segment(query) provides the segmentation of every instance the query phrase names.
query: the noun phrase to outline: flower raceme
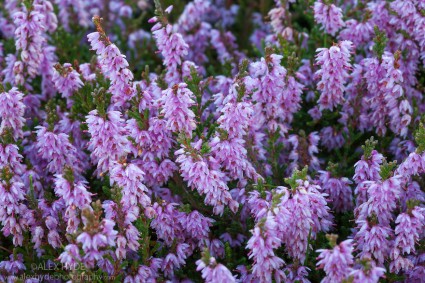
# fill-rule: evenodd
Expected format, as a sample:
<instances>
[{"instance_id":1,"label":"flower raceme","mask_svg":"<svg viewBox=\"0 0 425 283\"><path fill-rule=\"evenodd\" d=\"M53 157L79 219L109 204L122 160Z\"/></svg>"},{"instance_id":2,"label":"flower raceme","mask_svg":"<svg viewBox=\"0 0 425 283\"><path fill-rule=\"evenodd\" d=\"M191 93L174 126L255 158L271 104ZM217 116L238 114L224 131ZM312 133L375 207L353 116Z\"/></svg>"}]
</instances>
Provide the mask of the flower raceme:
<instances>
[{"instance_id":1,"label":"flower raceme","mask_svg":"<svg viewBox=\"0 0 425 283\"><path fill-rule=\"evenodd\" d=\"M350 58L350 53L352 49L352 43L349 41L343 41L338 44L329 48L319 48L316 60L316 64L320 66L320 69L314 74L320 80L317 87L322 92L318 101L320 111L321 110L327 109L331 110L344 102L344 91L345 87L344 85L348 76L347 70L351 69Z\"/></svg>"}]
</instances>

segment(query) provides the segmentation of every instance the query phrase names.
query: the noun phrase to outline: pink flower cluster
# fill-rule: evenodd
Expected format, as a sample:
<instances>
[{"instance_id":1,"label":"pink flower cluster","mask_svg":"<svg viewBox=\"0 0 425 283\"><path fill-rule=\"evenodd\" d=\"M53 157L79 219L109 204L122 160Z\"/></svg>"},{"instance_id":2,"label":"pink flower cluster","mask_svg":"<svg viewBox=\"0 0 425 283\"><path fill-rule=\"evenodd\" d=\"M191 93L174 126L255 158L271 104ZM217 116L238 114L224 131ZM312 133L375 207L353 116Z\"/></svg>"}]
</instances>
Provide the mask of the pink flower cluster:
<instances>
[{"instance_id":1,"label":"pink flower cluster","mask_svg":"<svg viewBox=\"0 0 425 283\"><path fill-rule=\"evenodd\" d=\"M425 178L425 129L423 115L425 111L425 3L419 0L317 1L239 1L209 0L175 1L175 6L161 7L161 1L85 0L7 0L0 7L0 282L45 282L54 272L56 281L155 282L371 282L423 282L425 277Z\"/></svg>"}]
</instances>

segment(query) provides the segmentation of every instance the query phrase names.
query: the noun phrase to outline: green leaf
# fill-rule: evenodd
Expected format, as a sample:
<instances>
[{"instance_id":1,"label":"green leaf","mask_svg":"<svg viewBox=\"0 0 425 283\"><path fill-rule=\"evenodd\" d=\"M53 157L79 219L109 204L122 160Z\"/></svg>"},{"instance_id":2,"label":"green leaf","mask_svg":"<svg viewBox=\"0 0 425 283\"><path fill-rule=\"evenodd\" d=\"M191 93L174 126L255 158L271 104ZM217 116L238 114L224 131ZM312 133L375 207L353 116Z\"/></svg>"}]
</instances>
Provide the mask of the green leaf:
<instances>
[{"instance_id":1,"label":"green leaf","mask_svg":"<svg viewBox=\"0 0 425 283\"><path fill-rule=\"evenodd\" d=\"M416 150L419 153L421 153L425 151L425 129L423 123L421 122L415 134L415 139L416 143L418 146Z\"/></svg>"}]
</instances>

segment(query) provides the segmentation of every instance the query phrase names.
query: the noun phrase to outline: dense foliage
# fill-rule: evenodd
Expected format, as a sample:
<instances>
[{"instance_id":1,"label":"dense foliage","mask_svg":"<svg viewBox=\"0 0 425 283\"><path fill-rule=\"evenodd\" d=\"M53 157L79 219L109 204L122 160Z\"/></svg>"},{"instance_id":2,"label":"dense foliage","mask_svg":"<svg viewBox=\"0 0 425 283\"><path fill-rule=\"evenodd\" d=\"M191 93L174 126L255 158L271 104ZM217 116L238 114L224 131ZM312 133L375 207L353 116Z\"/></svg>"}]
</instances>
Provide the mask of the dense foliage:
<instances>
[{"instance_id":1,"label":"dense foliage","mask_svg":"<svg viewBox=\"0 0 425 283\"><path fill-rule=\"evenodd\" d=\"M422 123L425 109L425 0L372 1L340 0L260 0L196 0L186 2L182 0L0 0L0 282L425 282L425 129Z\"/></svg>"}]
</instances>

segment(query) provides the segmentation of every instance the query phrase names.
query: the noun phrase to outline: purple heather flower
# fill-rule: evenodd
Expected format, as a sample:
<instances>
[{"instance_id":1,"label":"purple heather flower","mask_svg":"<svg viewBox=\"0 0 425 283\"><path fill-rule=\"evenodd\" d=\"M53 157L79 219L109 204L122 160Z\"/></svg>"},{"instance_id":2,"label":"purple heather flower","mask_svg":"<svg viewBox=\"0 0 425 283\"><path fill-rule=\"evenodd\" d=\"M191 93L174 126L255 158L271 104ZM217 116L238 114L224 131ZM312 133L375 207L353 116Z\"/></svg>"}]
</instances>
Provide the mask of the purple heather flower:
<instances>
[{"instance_id":1,"label":"purple heather flower","mask_svg":"<svg viewBox=\"0 0 425 283\"><path fill-rule=\"evenodd\" d=\"M22 100L24 95L16 88L13 88L7 92L0 92L0 118L1 116L0 134L5 132L6 128L12 130L12 134L14 139L16 140L23 137L23 133L22 128L24 126L25 120L24 116L25 110L25 105Z\"/></svg>"},{"instance_id":2,"label":"purple heather flower","mask_svg":"<svg viewBox=\"0 0 425 283\"><path fill-rule=\"evenodd\" d=\"M46 0L35 0L33 1L34 9L35 10L41 13L44 17L44 22L43 24L47 31L51 33L52 33L56 30L58 22L56 15L54 11L54 7L51 2L52 1Z\"/></svg>"},{"instance_id":3,"label":"purple heather flower","mask_svg":"<svg viewBox=\"0 0 425 283\"><path fill-rule=\"evenodd\" d=\"M343 147L345 142L344 134L348 134L348 129L349 128L345 127L340 131L339 131L335 128L331 126L327 126L327 127L322 128L320 132L320 137L321 145L322 145L327 148L328 151L339 148Z\"/></svg>"},{"instance_id":4,"label":"purple heather flower","mask_svg":"<svg viewBox=\"0 0 425 283\"><path fill-rule=\"evenodd\" d=\"M406 270L410 269L414 266L410 259L405 258L405 256L416 253L415 244L419 241L421 233L423 233L425 222L425 208L417 206L408 213L403 213L398 216L395 222L397 225L395 229L395 233L396 237L395 239L393 251L391 253L391 259L393 260L390 265L390 271L398 273L401 269Z\"/></svg>"},{"instance_id":5,"label":"purple heather flower","mask_svg":"<svg viewBox=\"0 0 425 283\"><path fill-rule=\"evenodd\" d=\"M318 158L317 155L319 153L318 144L319 146L320 137L318 133L316 132L311 132L308 136L308 153L310 157L310 162L309 167L313 169L314 170L318 170L320 167L320 163Z\"/></svg>"},{"instance_id":6,"label":"purple heather flower","mask_svg":"<svg viewBox=\"0 0 425 283\"><path fill-rule=\"evenodd\" d=\"M310 269L304 266L296 264L290 264L283 270L287 275L287 279L283 282L294 283L310 283L310 282L307 277L308 277L308 273Z\"/></svg>"},{"instance_id":7,"label":"purple heather flower","mask_svg":"<svg viewBox=\"0 0 425 283\"><path fill-rule=\"evenodd\" d=\"M268 16L270 19L270 24L272 28L274 33L278 35L282 35L283 31L284 31L285 27L283 24L286 16L286 11L284 7L280 6L277 7L272 9L268 12Z\"/></svg>"},{"instance_id":8,"label":"purple heather flower","mask_svg":"<svg viewBox=\"0 0 425 283\"><path fill-rule=\"evenodd\" d=\"M287 78L287 84L282 94L283 102L285 110L283 114L285 119L288 123L292 123L294 113L300 110L301 106L301 97L303 90L304 86L296 80L296 77L288 75Z\"/></svg>"},{"instance_id":9,"label":"purple heather flower","mask_svg":"<svg viewBox=\"0 0 425 283\"><path fill-rule=\"evenodd\" d=\"M128 283L147 282L151 283L156 282L156 278L158 277L158 273L157 271L162 263L162 259L157 258L153 258L149 261L151 262L150 266L142 265L139 266L135 275L128 275L123 282Z\"/></svg>"},{"instance_id":10,"label":"purple heather flower","mask_svg":"<svg viewBox=\"0 0 425 283\"><path fill-rule=\"evenodd\" d=\"M406 282L407 280L410 282L421 282L425 276L425 267L423 266L417 265L407 272L406 273Z\"/></svg>"},{"instance_id":11,"label":"purple heather flower","mask_svg":"<svg viewBox=\"0 0 425 283\"><path fill-rule=\"evenodd\" d=\"M196 239L202 242L202 240L208 238L211 226L214 221L213 219L204 216L200 213L195 210L190 213L187 216L184 222L184 229L189 237Z\"/></svg>"},{"instance_id":12,"label":"purple heather flower","mask_svg":"<svg viewBox=\"0 0 425 283\"><path fill-rule=\"evenodd\" d=\"M176 249L176 253L170 253L166 256L162 262L162 269L164 272L165 276L170 277L174 276L174 269L178 269L187 262L185 262L185 261L187 257L191 254L189 245L185 243L181 243L177 245Z\"/></svg>"},{"instance_id":13,"label":"purple heather flower","mask_svg":"<svg viewBox=\"0 0 425 283\"><path fill-rule=\"evenodd\" d=\"M46 227L47 227L49 231L47 236L48 242L53 248L58 248L62 245L60 236L58 232L58 220L55 218L51 216L48 216L45 221Z\"/></svg>"},{"instance_id":14,"label":"purple heather flower","mask_svg":"<svg viewBox=\"0 0 425 283\"><path fill-rule=\"evenodd\" d=\"M195 115L190 107L195 104L194 99L193 101L194 96L192 92L188 89L186 83L179 83L178 85L174 85L173 87L163 91L163 96L159 99L162 103L162 107L161 114L163 114L166 121L167 128L172 131L177 133L181 132L187 134L185 135L191 136L192 131L196 128Z\"/></svg>"},{"instance_id":15,"label":"purple heather flower","mask_svg":"<svg viewBox=\"0 0 425 283\"><path fill-rule=\"evenodd\" d=\"M12 244L1 248L14 254L0 262L0 282L14 282L31 265L23 245L33 246L38 259L54 257L74 274L82 263L92 273L97 271L122 278L124 282L155 282L159 279L187 283L193 280L193 257L201 248L206 250L195 266L206 282L308 282L316 279L304 261L311 258L310 249L320 242L320 234L334 228L331 210L337 213L335 224L346 218L339 213L354 214L351 239L318 251L317 268L322 270L322 282L378 282L388 272L407 282L422 282L425 275L425 254L420 246L425 223L425 193L421 188L421 179L425 171L425 155L421 141L420 116L425 110L420 76L425 57L425 4L420 0L371 1L364 5L355 0L343 1L315 0L309 12L320 29L337 42L298 62L293 56L303 57L313 41L320 37L300 31L298 12L289 18L295 0L277 1L268 13L258 6L250 10L251 34L244 34L241 42L237 17L246 12L244 7L225 0L195 0L183 7L174 7L180 14L168 21L173 6L157 9L151 33L137 26L140 13L153 11L152 1L96 0L7 0L0 11L0 67L0 239ZM349 172L352 159L361 150L355 146L372 133L385 137L381 146L399 165L391 167L380 153L366 145L364 155L354 166L354 203L350 180L338 173ZM65 43L87 45L76 37L57 44L58 35L89 29L95 31L88 35L89 47L97 53L92 57L65 58L75 53ZM295 170L306 165L319 176L313 178ZM101 27L101 19L95 16L93 25L88 18L100 14L104 17L110 38ZM330 160L342 167L337 170L321 171ZM246 254L234 253L228 258L228 247L240 251L244 245ZM50 115L50 103L56 103L57 118ZM292 173L285 187L274 185ZM237 227L222 227L228 219L238 223ZM145 253L148 242L156 242L157 246ZM145 65L157 65L159 59L161 68L141 69ZM193 68L199 74L200 84L192 74ZM95 91L94 96L80 97L88 91ZM145 56L157 47L157 56ZM98 90L106 85L106 91L99 96ZM363 8L364 16L352 13ZM231 275L235 267L240 278ZM103 190L106 181L111 193ZM240 266L245 255L249 262ZM224 259L229 269L218 262ZM256 60L255 53L265 53Z\"/></svg>"},{"instance_id":16,"label":"purple heather flower","mask_svg":"<svg viewBox=\"0 0 425 283\"><path fill-rule=\"evenodd\" d=\"M177 165L172 161L168 159L164 159L160 164L157 160L142 162L140 160L136 161L136 162L146 174L145 177L145 185L152 187L161 186L167 182L173 175L178 169Z\"/></svg>"},{"instance_id":17,"label":"purple heather flower","mask_svg":"<svg viewBox=\"0 0 425 283\"><path fill-rule=\"evenodd\" d=\"M251 103L247 102L230 102L225 104L221 111L222 115L216 120L219 124L219 128L224 130L227 132L230 139L235 138L241 138L246 135L253 113L253 107Z\"/></svg>"},{"instance_id":18,"label":"purple heather flower","mask_svg":"<svg viewBox=\"0 0 425 283\"><path fill-rule=\"evenodd\" d=\"M410 140L402 140L399 138L393 138L395 139L391 142L390 149L394 156L394 158L398 163L402 163L402 161L406 159L410 154L416 150L416 147L414 142Z\"/></svg>"},{"instance_id":19,"label":"purple heather flower","mask_svg":"<svg viewBox=\"0 0 425 283\"><path fill-rule=\"evenodd\" d=\"M150 118L148 122L149 126L148 130L141 130L138 125L136 119L131 119L127 121L127 125L126 127L128 131L130 136L134 139L141 152L137 152L138 156L140 154L143 160L149 160L153 161L157 158L162 159L168 156L173 143L172 136L171 137L172 132L168 129L166 120L155 117L156 118Z\"/></svg>"},{"instance_id":20,"label":"purple heather flower","mask_svg":"<svg viewBox=\"0 0 425 283\"><path fill-rule=\"evenodd\" d=\"M238 282L255 282L252 274L250 274L248 268L244 265L238 265L236 268L236 272L240 273L240 278L238 278Z\"/></svg>"},{"instance_id":21,"label":"purple heather flower","mask_svg":"<svg viewBox=\"0 0 425 283\"><path fill-rule=\"evenodd\" d=\"M390 127L393 132L398 134L403 137L407 135L407 127L411 121L412 108L408 100L403 99L403 89L401 85L403 81L402 72L399 68L399 64L395 58L395 55L389 53L385 53L382 58L381 66L386 72L385 76L381 82L384 86L385 98L388 110L388 114L390 121Z\"/></svg>"},{"instance_id":22,"label":"purple heather flower","mask_svg":"<svg viewBox=\"0 0 425 283\"><path fill-rule=\"evenodd\" d=\"M91 138L88 144L88 148L91 152L91 158L94 163L97 163L97 173L100 175L109 170L112 164L130 152L130 143L127 137L127 130L126 132L124 121L121 117L121 113L117 111L111 111L107 112L107 118L101 117L98 114L97 110L92 110L86 118L86 120Z\"/></svg>"},{"instance_id":23,"label":"purple heather flower","mask_svg":"<svg viewBox=\"0 0 425 283\"><path fill-rule=\"evenodd\" d=\"M16 56L12 54L8 54L5 58L5 67L2 71L3 79L5 83L9 82L10 83L13 85L17 85L19 84L15 81L20 80L15 78L16 75L14 71L14 66L17 61ZM19 83L22 84L24 83Z\"/></svg>"},{"instance_id":24,"label":"purple heather flower","mask_svg":"<svg viewBox=\"0 0 425 283\"><path fill-rule=\"evenodd\" d=\"M385 135L387 128L387 124L394 133L405 137L407 133L407 127L411 121L412 107L404 95L403 85L403 73L400 67L400 52L393 54L389 52L385 52L382 57L382 64L375 58L368 58L361 60L365 70L364 76L370 96L367 100L370 110L369 118L371 122L376 128L378 135Z\"/></svg>"},{"instance_id":25,"label":"purple heather flower","mask_svg":"<svg viewBox=\"0 0 425 283\"><path fill-rule=\"evenodd\" d=\"M229 243L230 247L235 248L235 247L239 247L245 242L246 238L246 236L241 234L237 234L235 238L231 238L233 237L228 233L223 233L225 234L220 235L220 239L224 242L225 242Z\"/></svg>"},{"instance_id":26,"label":"purple heather flower","mask_svg":"<svg viewBox=\"0 0 425 283\"><path fill-rule=\"evenodd\" d=\"M111 82L110 86L108 90L112 95L111 101L116 107L122 106L136 94L136 90L133 85L132 81L134 76L130 69L128 69L129 65L124 55L123 56L117 46L109 41L109 39L103 39L102 35L98 32L94 32L87 36L93 50L95 50L98 57L98 64L100 65L102 72Z\"/></svg>"},{"instance_id":27,"label":"purple heather flower","mask_svg":"<svg viewBox=\"0 0 425 283\"><path fill-rule=\"evenodd\" d=\"M268 12L268 17L270 20L270 26L273 33L270 32L268 26L263 28L266 32L264 36L267 44L273 44L277 43L280 37L286 40L290 41L294 41L294 29L290 26L287 27L283 24L290 22L290 18L288 17L289 3L284 4L278 1L275 1L276 7L272 9ZM304 32L304 37L306 34Z\"/></svg>"},{"instance_id":28,"label":"purple heather flower","mask_svg":"<svg viewBox=\"0 0 425 283\"><path fill-rule=\"evenodd\" d=\"M92 194L87 190L85 182L79 181L75 183L71 183L60 174L55 176L55 192L57 196L62 198L65 202L66 208L65 214L65 218L67 221L67 232L72 233L76 231L80 222L80 220L78 216L77 209L80 211L84 208L89 206L91 202L91 198Z\"/></svg>"},{"instance_id":29,"label":"purple heather flower","mask_svg":"<svg viewBox=\"0 0 425 283\"><path fill-rule=\"evenodd\" d=\"M361 160L354 165L355 169L355 174L353 178L357 185L355 189L356 201L357 206L367 201L368 197L367 191L369 187L372 183L371 181L378 181L381 179L380 172L380 166L383 161L383 155L379 153L375 150L372 150L371 155L367 157L363 155Z\"/></svg>"},{"instance_id":30,"label":"purple heather flower","mask_svg":"<svg viewBox=\"0 0 425 283\"><path fill-rule=\"evenodd\" d=\"M87 63L86 63L79 65L79 69L84 80L87 81L93 81L96 79L96 75L92 69L92 68L91 64Z\"/></svg>"},{"instance_id":31,"label":"purple heather flower","mask_svg":"<svg viewBox=\"0 0 425 283\"><path fill-rule=\"evenodd\" d=\"M197 65L203 65L210 60L205 53L210 41L210 31L212 28L211 24L204 21L206 17L211 11L211 2L204 0L195 0L195 1L188 3L179 18L177 25L178 30L182 35L186 44L192 48L188 48L187 60L194 61ZM204 73L205 67L201 66L201 72Z\"/></svg>"},{"instance_id":32,"label":"purple heather flower","mask_svg":"<svg viewBox=\"0 0 425 283\"><path fill-rule=\"evenodd\" d=\"M370 156L365 156L363 155L361 160L354 165L355 169L355 174L353 178L356 183L359 184L365 181L377 181L381 179L380 174L379 176L380 171L380 167L383 161L384 156L375 150L372 150Z\"/></svg>"},{"instance_id":33,"label":"purple heather flower","mask_svg":"<svg viewBox=\"0 0 425 283\"><path fill-rule=\"evenodd\" d=\"M205 15L210 9L210 2L205 0L196 0L191 2L186 5L184 10L180 16L178 22L179 28L184 30L189 31L193 29L202 22Z\"/></svg>"},{"instance_id":34,"label":"purple heather flower","mask_svg":"<svg viewBox=\"0 0 425 283\"><path fill-rule=\"evenodd\" d=\"M343 212L350 211L353 207L352 190L350 186L352 183L349 179L344 177L340 178L332 178L330 172L324 171L319 171L320 175L319 179L323 190L329 197L332 204L333 209L337 212Z\"/></svg>"},{"instance_id":35,"label":"purple heather flower","mask_svg":"<svg viewBox=\"0 0 425 283\"><path fill-rule=\"evenodd\" d=\"M359 45L368 43L371 39L373 35L373 26L370 21L360 22L354 19L351 19L345 22L345 27L339 34L338 38L342 40L348 40L352 42L355 46L359 46Z\"/></svg>"},{"instance_id":36,"label":"purple heather flower","mask_svg":"<svg viewBox=\"0 0 425 283\"><path fill-rule=\"evenodd\" d=\"M13 144L4 145L0 144L0 168L3 169L7 166L11 171L17 175L21 175L24 174L25 168L25 167L22 163L23 156L19 153L19 149L17 145Z\"/></svg>"},{"instance_id":37,"label":"purple heather flower","mask_svg":"<svg viewBox=\"0 0 425 283\"><path fill-rule=\"evenodd\" d=\"M265 116L270 130L276 131L278 126L282 129L279 130L286 132L288 127L286 124L291 122L293 115L300 107L301 98L300 98L302 86L292 77L287 75L287 70L281 66L281 61L284 56L273 54L264 57L258 62L250 63L250 73L252 77L256 79L253 86L256 89L252 95L253 101L257 102L262 109L255 110L258 111L263 111Z\"/></svg>"},{"instance_id":38,"label":"purple heather flower","mask_svg":"<svg viewBox=\"0 0 425 283\"><path fill-rule=\"evenodd\" d=\"M184 145L181 149L175 152L177 157L176 162L180 164L181 173L184 180L187 181L189 186L193 188L196 188L201 195L206 195L205 200L205 204L214 206L214 213L222 215L225 205L229 205L229 208L234 212L236 212L238 208L238 204L231 196L227 185L224 180L224 173L209 166L206 159L199 155L190 154ZM195 147L199 151L202 140L199 141ZM214 163L216 162L211 156L208 161Z\"/></svg>"},{"instance_id":39,"label":"purple heather flower","mask_svg":"<svg viewBox=\"0 0 425 283\"><path fill-rule=\"evenodd\" d=\"M41 84L42 91L41 95L43 99L48 99L52 97L56 94L56 90L55 85L53 79L54 67L54 63L57 62L57 58L55 54L56 48L53 46L48 45L43 48L43 59L40 66L40 71L42 78L42 86Z\"/></svg>"},{"instance_id":40,"label":"purple heather flower","mask_svg":"<svg viewBox=\"0 0 425 283\"><path fill-rule=\"evenodd\" d=\"M211 256L218 258L224 258L225 254L225 248L224 244L221 240L217 239L211 239L213 240L207 239L205 239L203 244L201 241L198 245L200 247L207 247L207 249L211 254Z\"/></svg>"},{"instance_id":41,"label":"purple heather flower","mask_svg":"<svg viewBox=\"0 0 425 283\"><path fill-rule=\"evenodd\" d=\"M2 226L3 226L1 230L7 238L11 233L13 236L13 244L16 246L21 246L23 242L23 233L26 229L25 225L26 220L23 216L27 207L22 203L25 199L24 184L17 177L13 177L8 183L3 179L0 183L0 203L2 204L0 207L0 222Z\"/></svg>"},{"instance_id":42,"label":"purple heather flower","mask_svg":"<svg viewBox=\"0 0 425 283\"><path fill-rule=\"evenodd\" d=\"M233 62L233 66L235 66L235 62L238 63L245 56L239 52L237 46L236 41L236 37L229 31L224 32L216 29L210 29L210 45L214 48L218 55L218 59L222 65L228 62Z\"/></svg>"},{"instance_id":43,"label":"purple heather flower","mask_svg":"<svg viewBox=\"0 0 425 283\"><path fill-rule=\"evenodd\" d=\"M313 240L316 234L321 231L327 232L330 229L332 217L329 213L329 208L325 199L325 194L320 193L321 189L319 186L313 185L306 181L298 180L298 186L294 192L289 191L286 187L278 187L276 193L280 201L275 211L276 216L277 228L288 253L291 257L295 258L303 262L305 258L307 249L307 244L310 236Z\"/></svg>"},{"instance_id":44,"label":"purple heather flower","mask_svg":"<svg viewBox=\"0 0 425 283\"><path fill-rule=\"evenodd\" d=\"M108 219L103 219L97 228L98 230L93 233L84 232L79 235L76 240L78 243L82 244L82 248L85 254L84 259L89 267L93 267L95 261L98 261L102 259L102 254L100 250L103 248L114 247L116 243L116 236L118 232L113 229L115 223ZM84 215L83 217L83 223L84 221Z\"/></svg>"},{"instance_id":45,"label":"purple heather flower","mask_svg":"<svg viewBox=\"0 0 425 283\"><path fill-rule=\"evenodd\" d=\"M320 48L315 51L319 52L316 56L316 64L320 66L320 70L316 71L315 76L320 79L317 88L322 92L318 102L320 110L328 109L331 110L344 102L344 84L348 76L347 69L351 69L350 58L350 53L352 49L352 42L348 41L341 41L340 43L329 48Z\"/></svg>"},{"instance_id":46,"label":"purple heather flower","mask_svg":"<svg viewBox=\"0 0 425 283\"><path fill-rule=\"evenodd\" d=\"M13 23L13 22L8 19L1 12L0 17L0 30L4 37L8 39L12 38L14 35L15 27ZM10 1L7 3L5 3L4 7L10 12L8 13L13 15L17 10L16 3L17 5L16 1ZM8 4L10 4L11 2L14 7L12 7Z\"/></svg>"},{"instance_id":47,"label":"purple heather flower","mask_svg":"<svg viewBox=\"0 0 425 283\"><path fill-rule=\"evenodd\" d=\"M129 206L121 200L121 204L118 204L112 201L108 200L101 204L105 211L105 218L110 220L116 222L118 226L117 245L117 249L115 250L115 254L118 259L122 259L126 258L127 252L127 248L133 251L137 251L140 245L139 241L140 239L140 234L136 227L134 226L133 222L139 218L139 207L136 205L131 205Z\"/></svg>"},{"instance_id":48,"label":"purple heather flower","mask_svg":"<svg viewBox=\"0 0 425 283\"><path fill-rule=\"evenodd\" d=\"M52 81L53 80L56 88L68 102L68 105L70 105L70 99L73 93L77 90L83 86L83 82L81 81L80 76L72 67L71 63L65 63L63 66L59 66L54 68Z\"/></svg>"},{"instance_id":49,"label":"purple heather flower","mask_svg":"<svg viewBox=\"0 0 425 283\"><path fill-rule=\"evenodd\" d=\"M272 282L272 278L284 278L284 274L280 270L284 263L284 261L275 254L275 250L281 246L282 244L278 231L278 225L272 212L268 212L266 216L258 221L255 228L251 231L252 235L247 244L247 249L250 249L249 258L252 258L254 262L252 269L253 276L263 282Z\"/></svg>"},{"instance_id":50,"label":"purple heather flower","mask_svg":"<svg viewBox=\"0 0 425 283\"><path fill-rule=\"evenodd\" d=\"M409 155L397 168L395 171L395 174L400 175L403 184L408 183L408 182L412 176L418 175L424 172L425 172L425 163L424 154L418 154L417 152L413 152L409 154Z\"/></svg>"},{"instance_id":51,"label":"purple heather flower","mask_svg":"<svg viewBox=\"0 0 425 283\"><path fill-rule=\"evenodd\" d=\"M390 237L393 235L392 231L389 227L378 224L371 223L368 221L357 221L360 228L356 235L354 239L357 244L357 248L360 252L359 256L362 258L371 258L375 260L381 266L384 262L385 258L387 258L389 254L391 245Z\"/></svg>"},{"instance_id":52,"label":"purple heather flower","mask_svg":"<svg viewBox=\"0 0 425 283\"><path fill-rule=\"evenodd\" d=\"M59 257L60 262L63 264L66 269L72 269L78 267L79 262L82 260L80 254L78 246L74 244L68 244L65 248L64 253L63 251Z\"/></svg>"},{"instance_id":53,"label":"purple heather flower","mask_svg":"<svg viewBox=\"0 0 425 283\"><path fill-rule=\"evenodd\" d=\"M321 24L326 33L328 33L331 35L335 35L336 32L345 25L342 19L343 15L342 13L342 9L338 7L333 4L328 5L323 3L322 0L319 0L314 3L314 17L315 21Z\"/></svg>"},{"instance_id":54,"label":"purple heather flower","mask_svg":"<svg viewBox=\"0 0 425 283\"><path fill-rule=\"evenodd\" d=\"M160 23L156 23L152 28L152 33L159 51L163 57L163 63L167 70L166 77L166 81L170 84L174 84L178 83L181 79L181 75L179 72L178 67L183 64L183 59L188 53L189 46L187 44L184 40L181 34L176 31L175 30L172 25L168 24L163 25ZM152 19L149 21L153 23L158 22L156 17Z\"/></svg>"},{"instance_id":55,"label":"purple heather flower","mask_svg":"<svg viewBox=\"0 0 425 283\"><path fill-rule=\"evenodd\" d=\"M42 50L46 40L43 36L46 28L44 24L45 22L45 17L41 12L36 9L29 10L22 4L22 10L13 14L14 21L16 28L15 32L16 44L16 49L21 51L20 58L25 65L25 69L29 77L33 78L38 74L39 68L43 59L43 54Z\"/></svg>"},{"instance_id":56,"label":"purple heather flower","mask_svg":"<svg viewBox=\"0 0 425 283\"><path fill-rule=\"evenodd\" d=\"M369 261L365 263L362 263L366 265L366 266L359 269L354 269L349 276L353 278L353 283L377 283L379 282L379 278L383 277L385 272L385 268L375 266L372 261Z\"/></svg>"},{"instance_id":57,"label":"purple heather flower","mask_svg":"<svg viewBox=\"0 0 425 283\"><path fill-rule=\"evenodd\" d=\"M77 149L77 155L82 159L87 159L87 154L83 150L87 145L87 140L84 139L84 135L81 129L82 123L80 120L74 119L76 118L71 119L69 113L64 113L61 119L55 127L55 131L62 132L67 134L72 137L72 142ZM83 167L87 169L89 161L85 160L81 160L81 162L84 166Z\"/></svg>"},{"instance_id":58,"label":"purple heather flower","mask_svg":"<svg viewBox=\"0 0 425 283\"><path fill-rule=\"evenodd\" d=\"M23 262L23 256L22 254L18 254L16 255L12 254L9 256L9 260L4 259L4 260L0 262L0 271L4 271L0 273L0 280L4 282L14 282L18 280L18 277L14 275L18 275L20 271L25 270L26 270L26 268ZM6 276L3 275L5 272Z\"/></svg>"},{"instance_id":59,"label":"purple heather flower","mask_svg":"<svg viewBox=\"0 0 425 283\"><path fill-rule=\"evenodd\" d=\"M385 116L387 112L385 101L384 93L380 89L380 80L382 80L384 76L384 72L377 58L366 58L361 61L365 71L364 74L368 92L374 95L367 101L371 106L371 114L367 116L370 121L376 129L377 133L381 135L385 134L387 129L385 123Z\"/></svg>"},{"instance_id":60,"label":"purple heather flower","mask_svg":"<svg viewBox=\"0 0 425 283\"><path fill-rule=\"evenodd\" d=\"M259 177L253 165L249 161L247 157L247 151L244 146L245 140L238 138L228 138L221 141L219 137L216 136L210 143L212 155L215 157L216 161L222 165L229 173L229 177L232 179L240 178L238 179L244 179L244 176L251 179L255 180Z\"/></svg>"},{"instance_id":61,"label":"purple heather flower","mask_svg":"<svg viewBox=\"0 0 425 283\"><path fill-rule=\"evenodd\" d=\"M323 268L327 276L320 282L326 283L341 282L347 279L351 272L354 262L352 252L353 254L353 240L346 240L337 245L330 250L322 249L316 251L319 253L317 265L319 268Z\"/></svg>"},{"instance_id":62,"label":"purple heather flower","mask_svg":"<svg viewBox=\"0 0 425 283\"><path fill-rule=\"evenodd\" d=\"M197 271L202 271L202 278L207 282L215 282L232 283L236 282L235 278L232 274L223 264L217 263L215 257L208 257L210 258L201 259L196 262L197 267Z\"/></svg>"},{"instance_id":63,"label":"purple heather flower","mask_svg":"<svg viewBox=\"0 0 425 283\"><path fill-rule=\"evenodd\" d=\"M133 205L139 205L139 204L143 207L147 207L151 205L151 199L145 194L149 191L143 183L144 177L144 173L137 165L133 164L126 164L114 163L110 171L110 181L111 185L115 184L122 188L122 202L125 209Z\"/></svg>"},{"instance_id":64,"label":"purple heather flower","mask_svg":"<svg viewBox=\"0 0 425 283\"><path fill-rule=\"evenodd\" d=\"M37 126L37 140L36 147L41 158L48 162L47 166L47 170L52 173L56 173L61 174L63 171L65 166L69 166L74 168L77 173L80 173L81 170L77 156L77 150L69 141L69 136L63 133L58 134L48 131L45 127L41 126Z\"/></svg>"},{"instance_id":65,"label":"purple heather flower","mask_svg":"<svg viewBox=\"0 0 425 283\"><path fill-rule=\"evenodd\" d=\"M251 191L247 203L251 213L253 216L256 222L257 222L261 219L266 216L268 211L270 210L271 206L270 199L271 201L271 193L267 192L266 193L266 199L263 199L258 191Z\"/></svg>"},{"instance_id":66,"label":"purple heather flower","mask_svg":"<svg viewBox=\"0 0 425 283\"><path fill-rule=\"evenodd\" d=\"M393 212L397 206L397 203L401 196L402 192L401 184L399 176L395 176L383 181L372 182L368 187L367 192L369 199L358 207L358 215L357 219L362 221L373 215L377 218L380 224L384 225L388 225L393 219Z\"/></svg>"},{"instance_id":67,"label":"purple heather flower","mask_svg":"<svg viewBox=\"0 0 425 283\"><path fill-rule=\"evenodd\" d=\"M32 239L33 244L34 242L34 249L40 249L42 243L42 239L44 235L44 231L42 227L41 226L37 226L33 232Z\"/></svg>"},{"instance_id":68,"label":"purple heather flower","mask_svg":"<svg viewBox=\"0 0 425 283\"><path fill-rule=\"evenodd\" d=\"M420 186L418 182L414 181L413 181L406 186L402 192L402 195L400 199L401 207L402 211L406 210L407 209L407 205L409 200L418 201L421 203L425 202L425 192L422 191Z\"/></svg>"},{"instance_id":69,"label":"purple heather flower","mask_svg":"<svg viewBox=\"0 0 425 283\"><path fill-rule=\"evenodd\" d=\"M185 214L179 211L175 208L176 204L165 204L161 205L157 203L154 203L153 207L156 213L156 217L151 221L151 226L156 232L159 238L165 241L166 244L170 246L174 240L178 239L182 239L184 237L183 232L184 228L182 225L183 220L186 216Z\"/></svg>"}]
</instances>

